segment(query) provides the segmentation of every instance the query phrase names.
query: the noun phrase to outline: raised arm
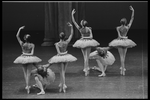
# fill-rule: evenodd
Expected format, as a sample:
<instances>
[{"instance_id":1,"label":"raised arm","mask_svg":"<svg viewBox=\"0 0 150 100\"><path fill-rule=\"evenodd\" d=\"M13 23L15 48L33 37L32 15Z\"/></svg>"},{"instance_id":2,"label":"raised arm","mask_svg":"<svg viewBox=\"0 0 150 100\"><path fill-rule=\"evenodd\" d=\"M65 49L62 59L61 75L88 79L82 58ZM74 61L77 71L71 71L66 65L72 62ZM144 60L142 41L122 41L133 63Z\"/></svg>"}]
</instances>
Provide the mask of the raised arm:
<instances>
[{"instance_id":1,"label":"raised arm","mask_svg":"<svg viewBox=\"0 0 150 100\"><path fill-rule=\"evenodd\" d=\"M72 21L78 30L80 29L80 27L76 22L74 18L75 10L74 8L72 11Z\"/></svg>"},{"instance_id":2,"label":"raised arm","mask_svg":"<svg viewBox=\"0 0 150 100\"><path fill-rule=\"evenodd\" d=\"M71 33L69 37L66 41L69 43L71 40L73 36L73 28L72 24L68 22L69 23L67 23L70 28L71 26Z\"/></svg>"},{"instance_id":3,"label":"raised arm","mask_svg":"<svg viewBox=\"0 0 150 100\"><path fill-rule=\"evenodd\" d=\"M129 23L128 26L127 24L128 28L130 28L134 19L134 10L132 6L130 6L130 9L132 12L131 18Z\"/></svg>"},{"instance_id":4,"label":"raised arm","mask_svg":"<svg viewBox=\"0 0 150 100\"><path fill-rule=\"evenodd\" d=\"M16 35L18 41L21 46L23 42L21 40L19 36L20 34L21 29L24 29L25 26L21 26L23 27L20 27Z\"/></svg>"}]
</instances>

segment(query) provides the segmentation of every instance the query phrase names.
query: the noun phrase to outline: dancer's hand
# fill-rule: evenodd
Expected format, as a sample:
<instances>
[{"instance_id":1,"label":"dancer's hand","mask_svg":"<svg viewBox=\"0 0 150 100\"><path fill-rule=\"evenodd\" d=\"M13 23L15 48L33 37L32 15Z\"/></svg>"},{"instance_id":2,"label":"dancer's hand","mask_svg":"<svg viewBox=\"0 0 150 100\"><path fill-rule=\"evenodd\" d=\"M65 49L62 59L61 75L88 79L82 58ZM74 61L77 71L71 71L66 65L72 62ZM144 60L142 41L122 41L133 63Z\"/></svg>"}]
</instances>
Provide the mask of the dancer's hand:
<instances>
[{"instance_id":1,"label":"dancer's hand","mask_svg":"<svg viewBox=\"0 0 150 100\"><path fill-rule=\"evenodd\" d=\"M45 68L50 66L49 62L48 64L43 65L44 68L45 66Z\"/></svg>"},{"instance_id":2,"label":"dancer's hand","mask_svg":"<svg viewBox=\"0 0 150 100\"><path fill-rule=\"evenodd\" d=\"M66 24L71 27L72 27L72 24L69 22Z\"/></svg>"},{"instance_id":3,"label":"dancer's hand","mask_svg":"<svg viewBox=\"0 0 150 100\"><path fill-rule=\"evenodd\" d=\"M23 26L18 29L24 29L25 26Z\"/></svg>"},{"instance_id":4,"label":"dancer's hand","mask_svg":"<svg viewBox=\"0 0 150 100\"><path fill-rule=\"evenodd\" d=\"M76 10L75 12L75 9L72 10L72 15L75 14Z\"/></svg>"},{"instance_id":5,"label":"dancer's hand","mask_svg":"<svg viewBox=\"0 0 150 100\"><path fill-rule=\"evenodd\" d=\"M127 39L128 37L127 36L123 36L122 38Z\"/></svg>"},{"instance_id":6,"label":"dancer's hand","mask_svg":"<svg viewBox=\"0 0 150 100\"><path fill-rule=\"evenodd\" d=\"M131 6L128 8L133 11L134 11L133 7Z\"/></svg>"}]
</instances>

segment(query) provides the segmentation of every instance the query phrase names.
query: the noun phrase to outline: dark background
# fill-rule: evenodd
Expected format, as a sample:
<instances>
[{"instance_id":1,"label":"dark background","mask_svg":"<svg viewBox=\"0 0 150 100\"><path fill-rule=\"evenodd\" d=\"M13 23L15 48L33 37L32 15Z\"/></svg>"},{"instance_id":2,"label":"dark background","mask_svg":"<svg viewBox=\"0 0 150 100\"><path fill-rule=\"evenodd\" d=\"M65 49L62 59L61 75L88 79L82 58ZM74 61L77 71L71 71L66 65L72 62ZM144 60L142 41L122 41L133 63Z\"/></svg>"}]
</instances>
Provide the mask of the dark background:
<instances>
[{"instance_id":1,"label":"dark background","mask_svg":"<svg viewBox=\"0 0 150 100\"><path fill-rule=\"evenodd\" d=\"M96 40L100 42L102 46L107 46L107 45L112 39L117 38L117 32L115 28L120 25L120 19L124 17L127 18L128 23L130 21L132 11L129 8L130 5L132 5L135 11L135 15L133 23L129 32L128 33L128 37L137 43L146 43L147 41L147 32L148 10L147 6L148 6L147 2L85 2L85 8L86 6L85 13L85 18L88 22L88 24L93 30L93 35ZM21 31L23 37L23 34L27 32L31 34L33 38L33 42L40 46L43 41L44 37L44 13L45 15L44 8L44 2L3 2L2 5L2 27L3 43L17 43L16 34L17 31L20 26L25 25L25 29Z\"/></svg>"}]
</instances>

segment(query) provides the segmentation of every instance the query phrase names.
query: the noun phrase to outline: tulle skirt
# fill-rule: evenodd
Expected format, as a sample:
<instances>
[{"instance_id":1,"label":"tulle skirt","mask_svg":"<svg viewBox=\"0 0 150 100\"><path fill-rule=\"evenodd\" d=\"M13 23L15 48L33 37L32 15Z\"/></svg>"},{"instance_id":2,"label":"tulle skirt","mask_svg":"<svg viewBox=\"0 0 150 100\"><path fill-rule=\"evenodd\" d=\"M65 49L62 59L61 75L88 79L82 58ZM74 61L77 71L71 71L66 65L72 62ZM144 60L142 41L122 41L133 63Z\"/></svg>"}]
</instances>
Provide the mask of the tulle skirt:
<instances>
[{"instance_id":1,"label":"tulle skirt","mask_svg":"<svg viewBox=\"0 0 150 100\"><path fill-rule=\"evenodd\" d=\"M130 48L136 46L137 44L130 39L116 39L112 40L109 44L109 46L114 47L125 47Z\"/></svg>"},{"instance_id":2,"label":"tulle skirt","mask_svg":"<svg viewBox=\"0 0 150 100\"><path fill-rule=\"evenodd\" d=\"M48 61L50 64L54 63L67 62L72 62L77 60L77 58L70 54L65 54L63 55L56 55L49 59Z\"/></svg>"},{"instance_id":3,"label":"tulle skirt","mask_svg":"<svg viewBox=\"0 0 150 100\"><path fill-rule=\"evenodd\" d=\"M55 78L55 74L49 67L47 70L47 75L48 73L47 77L44 77L43 80L43 84L49 85L50 83L54 82Z\"/></svg>"},{"instance_id":4,"label":"tulle skirt","mask_svg":"<svg viewBox=\"0 0 150 100\"><path fill-rule=\"evenodd\" d=\"M84 39L80 39L75 42L73 46L74 47L80 48L93 47L100 45L101 44L96 41L97 40L85 38Z\"/></svg>"},{"instance_id":5,"label":"tulle skirt","mask_svg":"<svg viewBox=\"0 0 150 100\"><path fill-rule=\"evenodd\" d=\"M22 55L18 57L17 57L14 62L16 64L21 64L34 63L38 63L42 61L41 59L36 56L32 55Z\"/></svg>"},{"instance_id":6,"label":"tulle skirt","mask_svg":"<svg viewBox=\"0 0 150 100\"><path fill-rule=\"evenodd\" d=\"M104 57L99 56L97 51L93 51L91 54L90 52L89 59L99 59L103 65L111 65L115 62L115 58L111 52L107 51L106 57L102 58Z\"/></svg>"}]
</instances>

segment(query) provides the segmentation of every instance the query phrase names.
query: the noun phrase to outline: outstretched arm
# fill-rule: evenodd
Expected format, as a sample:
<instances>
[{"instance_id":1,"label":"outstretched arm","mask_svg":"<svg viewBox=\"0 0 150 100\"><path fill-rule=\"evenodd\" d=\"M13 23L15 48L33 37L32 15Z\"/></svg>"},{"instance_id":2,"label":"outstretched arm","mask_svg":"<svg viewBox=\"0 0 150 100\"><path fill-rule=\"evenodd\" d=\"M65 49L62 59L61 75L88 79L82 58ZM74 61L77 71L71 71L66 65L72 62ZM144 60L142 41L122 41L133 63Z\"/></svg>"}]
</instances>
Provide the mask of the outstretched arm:
<instances>
[{"instance_id":1,"label":"outstretched arm","mask_svg":"<svg viewBox=\"0 0 150 100\"><path fill-rule=\"evenodd\" d=\"M69 43L71 40L73 36L73 28L72 24L68 22L67 24L69 24L67 25L71 27L71 33L69 37L66 41Z\"/></svg>"},{"instance_id":2,"label":"outstretched arm","mask_svg":"<svg viewBox=\"0 0 150 100\"><path fill-rule=\"evenodd\" d=\"M21 40L19 36L20 34L21 29L24 29L25 26L21 26L23 27L20 27L16 35L18 41L21 46L23 42Z\"/></svg>"},{"instance_id":3,"label":"outstretched arm","mask_svg":"<svg viewBox=\"0 0 150 100\"><path fill-rule=\"evenodd\" d=\"M38 68L34 69L31 71L31 75L37 74L37 69Z\"/></svg>"},{"instance_id":4,"label":"outstretched arm","mask_svg":"<svg viewBox=\"0 0 150 100\"><path fill-rule=\"evenodd\" d=\"M72 11L72 21L78 30L80 29L80 27L76 22L74 18L75 10L74 8Z\"/></svg>"},{"instance_id":5,"label":"outstretched arm","mask_svg":"<svg viewBox=\"0 0 150 100\"><path fill-rule=\"evenodd\" d=\"M127 24L128 28L130 28L134 19L134 10L132 6L130 6L130 10L132 10L132 13L130 21L128 25Z\"/></svg>"}]
</instances>

